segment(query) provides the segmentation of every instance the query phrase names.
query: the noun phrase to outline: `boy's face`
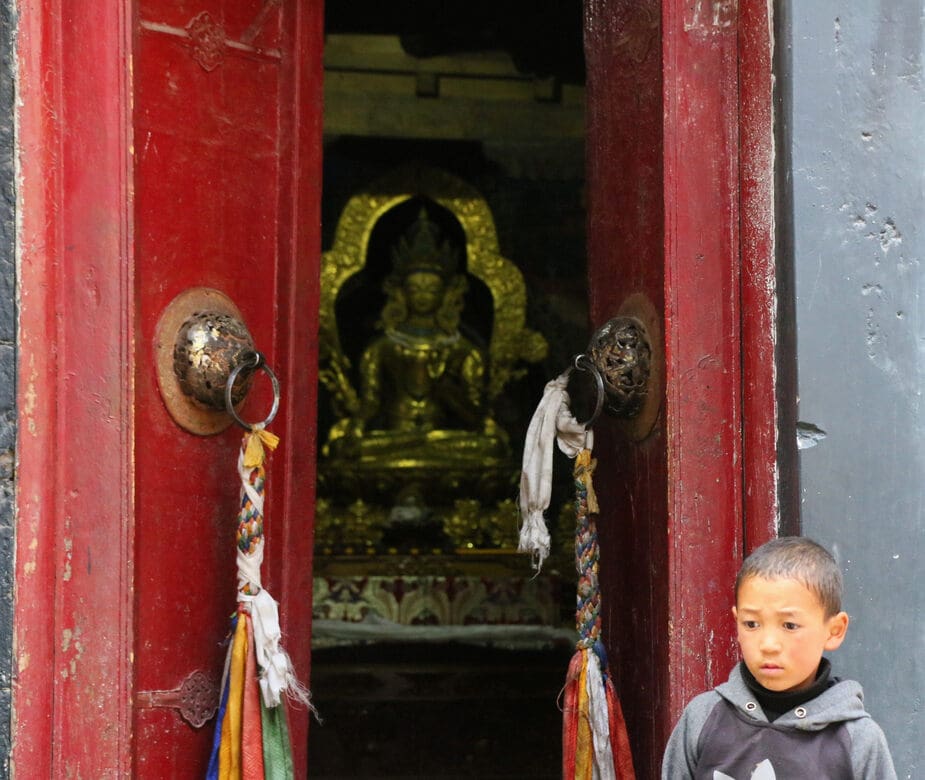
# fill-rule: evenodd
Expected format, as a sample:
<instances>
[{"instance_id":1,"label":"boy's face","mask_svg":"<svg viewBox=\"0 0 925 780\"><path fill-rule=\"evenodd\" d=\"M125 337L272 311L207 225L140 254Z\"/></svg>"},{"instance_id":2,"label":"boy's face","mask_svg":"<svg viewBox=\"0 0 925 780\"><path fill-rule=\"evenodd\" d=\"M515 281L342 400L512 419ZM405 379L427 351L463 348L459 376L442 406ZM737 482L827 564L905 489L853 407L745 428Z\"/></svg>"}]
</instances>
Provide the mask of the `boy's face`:
<instances>
[{"instance_id":1,"label":"boy's face","mask_svg":"<svg viewBox=\"0 0 925 780\"><path fill-rule=\"evenodd\" d=\"M780 692L800 691L812 685L823 653L838 648L848 627L848 616L844 611L827 618L819 598L798 580L785 578L771 580L760 577L749 577L741 583L733 613L736 620L739 644L746 666L759 683L769 690Z\"/></svg>"}]
</instances>

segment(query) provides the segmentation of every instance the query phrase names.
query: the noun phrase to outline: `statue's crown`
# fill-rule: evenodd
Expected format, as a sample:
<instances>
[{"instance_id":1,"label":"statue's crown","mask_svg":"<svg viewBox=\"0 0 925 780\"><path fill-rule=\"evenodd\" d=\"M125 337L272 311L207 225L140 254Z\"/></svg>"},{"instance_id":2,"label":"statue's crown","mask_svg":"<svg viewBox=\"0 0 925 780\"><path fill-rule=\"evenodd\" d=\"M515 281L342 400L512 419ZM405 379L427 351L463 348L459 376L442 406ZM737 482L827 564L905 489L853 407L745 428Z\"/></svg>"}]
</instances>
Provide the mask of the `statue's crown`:
<instances>
[{"instance_id":1,"label":"statue's crown","mask_svg":"<svg viewBox=\"0 0 925 780\"><path fill-rule=\"evenodd\" d=\"M392 248L393 267L395 272L401 276L424 271L438 274L446 278L452 276L458 269L459 251L447 239L440 243L441 233L439 227L429 219L426 208L422 206L417 220L409 228L404 236L400 237L397 245Z\"/></svg>"}]
</instances>

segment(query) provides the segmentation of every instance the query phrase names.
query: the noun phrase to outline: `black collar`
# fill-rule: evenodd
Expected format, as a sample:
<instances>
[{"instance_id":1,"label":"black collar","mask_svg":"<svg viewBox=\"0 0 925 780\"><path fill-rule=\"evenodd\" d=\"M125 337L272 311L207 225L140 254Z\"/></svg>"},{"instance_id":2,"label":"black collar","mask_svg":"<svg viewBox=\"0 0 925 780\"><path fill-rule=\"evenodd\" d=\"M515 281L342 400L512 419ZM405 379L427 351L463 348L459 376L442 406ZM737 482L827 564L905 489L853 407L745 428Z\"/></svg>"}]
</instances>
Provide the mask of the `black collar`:
<instances>
[{"instance_id":1,"label":"black collar","mask_svg":"<svg viewBox=\"0 0 925 780\"><path fill-rule=\"evenodd\" d=\"M785 713L815 698L837 681L830 676L831 665L828 659L822 658L813 684L808 688L793 692L779 692L768 690L759 683L748 669L744 662L740 662L740 670L746 685L756 698L769 721L772 722Z\"/></svg>"}]
</instances>

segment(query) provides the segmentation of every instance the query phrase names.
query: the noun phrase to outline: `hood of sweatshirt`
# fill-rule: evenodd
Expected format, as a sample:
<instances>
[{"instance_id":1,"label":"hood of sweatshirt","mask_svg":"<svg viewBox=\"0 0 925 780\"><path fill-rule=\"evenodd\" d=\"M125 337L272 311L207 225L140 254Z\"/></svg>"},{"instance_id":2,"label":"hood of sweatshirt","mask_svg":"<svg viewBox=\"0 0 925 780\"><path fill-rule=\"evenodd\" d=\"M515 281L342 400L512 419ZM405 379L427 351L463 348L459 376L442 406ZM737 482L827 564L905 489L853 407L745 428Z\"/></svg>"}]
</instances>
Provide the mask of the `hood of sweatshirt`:
<instances>
[{"instance_id":1,"label":"hood of sweatshirt","mask_svg":"<svg viewBox=\"0 0 925 780\"><path fill-rule=\"evenodd\" d=\"M836 682L817 697L785 713L774 721L774 727L784 726L809 731L819 731L834 723L855 720L870 717L864 708L862 686L855 681L832 678ZM760 722L768 722L752 691L748 688L737 665L733 670L728 681L715 689L720 696L732 704L747 717Z\"/></svg>"}]
</instances>

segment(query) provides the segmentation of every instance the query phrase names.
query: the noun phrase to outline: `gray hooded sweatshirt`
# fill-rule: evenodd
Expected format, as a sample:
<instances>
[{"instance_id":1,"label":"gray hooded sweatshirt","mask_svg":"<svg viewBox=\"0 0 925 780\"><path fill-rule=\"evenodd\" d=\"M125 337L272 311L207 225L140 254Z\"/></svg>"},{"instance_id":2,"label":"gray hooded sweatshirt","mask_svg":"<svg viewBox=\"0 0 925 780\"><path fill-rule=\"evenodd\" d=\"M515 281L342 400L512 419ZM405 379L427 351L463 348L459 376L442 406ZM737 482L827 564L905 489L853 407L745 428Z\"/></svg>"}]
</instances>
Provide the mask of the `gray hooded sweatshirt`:
<instances>
[{"instance_id":1,"label":"gray hooded sweatshirt","mask_svg":"<svg viewBox=\"0 0 925 780\"><path fill-rule=\"evenodd\" d=\"M823 780L895 780L896 774L883 732L864 709L862 688L857 682L838 679L833 685L816 697L769 723L754 695L746 685L737 664L727 682L694 698L686 708L672 734L665 752L662 769L663 780Z\"/></svg>"}]
</instances>

